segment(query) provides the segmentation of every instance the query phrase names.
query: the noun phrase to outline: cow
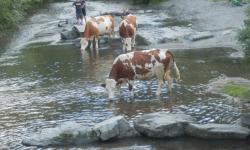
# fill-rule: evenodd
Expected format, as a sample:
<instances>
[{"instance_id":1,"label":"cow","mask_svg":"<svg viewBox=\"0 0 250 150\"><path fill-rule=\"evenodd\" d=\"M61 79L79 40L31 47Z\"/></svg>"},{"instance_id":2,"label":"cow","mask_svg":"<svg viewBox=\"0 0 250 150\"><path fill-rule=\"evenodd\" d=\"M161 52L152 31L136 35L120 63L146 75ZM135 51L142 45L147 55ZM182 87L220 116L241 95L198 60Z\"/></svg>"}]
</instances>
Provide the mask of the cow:
<instances>
[{"instance_id":1,"label":"cow","mask_svg":"<svg viewBox=\"0 0 250 150\"><path fill-rule=\"evenodd\" d=\"M121 38L122 42L123 48L122 48L124 52L127 52L132 50L133 47L134 49L135 43L135 38L136 34L137 26L136 16L132 15L133 14L129 14L127 15L122 17L122 19L120 23L119 24L119 34Z\"/></svg>"},{"instance_id":2,"label":"cow","mask_svg":"<svg viewBox=\"0 0 250 150\"><path fill-rule=\"evenodd\" d=\"M121 85L128 83L129 92L130 90L133 95L133 82L135 79L142 80L147 80L156 77L158 81L158 87L156 93L157 96L160 96L162 86L166 79L168 82L168 91L171 95L172 82L171 73L171 65L174 68L177 81L180 81L180 73L178 68L174 60L173 53L166 49L152 49L150 50L136 51L122 54L115 58L109 76L105 81L105 83L101 85L106 88L110 99L114 98L115 91L120 89Z\"/></svg>"},{"instance_id":3,"label":"cow","mask_svg":"<svg viewBox=\"0 0 250 150\"><path fill-rule=\"evenodd\" d=\"M108 34L110 38L114 31L114 17L111 15L105 15L103 16L91 17L90 19L86 21L85 29L83 33L83 35L80 42L81 46L81 50L85 50L88 45L89 40L91 43L91 47L93 46L94 49L94 44L93 44L95 41L95 48L98 49L98 39L100 35Z\"/></svg>"}]
</instances>

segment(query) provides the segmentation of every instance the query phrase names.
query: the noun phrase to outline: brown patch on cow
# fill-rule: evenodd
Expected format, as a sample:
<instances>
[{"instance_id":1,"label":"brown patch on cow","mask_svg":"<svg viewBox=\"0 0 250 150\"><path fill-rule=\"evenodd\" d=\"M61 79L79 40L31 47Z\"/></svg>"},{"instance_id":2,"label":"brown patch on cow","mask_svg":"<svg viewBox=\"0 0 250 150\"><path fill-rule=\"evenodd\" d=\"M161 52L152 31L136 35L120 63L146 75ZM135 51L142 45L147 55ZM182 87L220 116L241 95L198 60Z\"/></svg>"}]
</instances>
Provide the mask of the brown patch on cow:
<instances>
[{"instance_id":1,"label":"brown patch on cow","mask_svg":"<svg viewBox=\"0 0 250 150\"><path fill-rule=\"evenodd\" d=\"M85 30L83 33L83 37L86 38L90 38L92 36L98 36L100 34L98 29L90 22L89 21L86 23Z\"/></svg>"},{"instance_id":2,"label":"brown patch on cow","mask_svg":"<svg viewBox=\"0 0 250 150\"><path fill-rule=\"evenodd\" d=\"M133 24L134 27L137 28L137 25L136 16L132 15L127 15L129 16L126 16L122 19L124 20L125 19L128 23L129 24Z\"/></svg>"},{"instance_id":3,"label":"brown patch on cow","mask_svg":"<svg viewBox=\"0 0 250 150\"><path fill-rule=\"evenodd\" d=\"M132 61L131 59L133 65L139 65L145 67L146 62L147 63L151 63L151 57L153 56L149 55L149 53L137 51L138 52L134 52L134 57L133 55Z\"/></svg>"},{"instance_id":4,"label":"brown patch on cow","mask_svg":"<svg viewBox=\"0 0 250 150\"><path fill-rule=\"evenodd\" d=\"M105 29L106 29L106 30L107 32L109 28L108 27L107 25Z\"/></svg>"},{"instance_id":5,"label":"brown patch on cow","mask_svg":"<svg viewBox=\"0 0 250 150\"><path fill-rule=\"evenodd\" d=\"M129 66L125 66L121 60L119 58L114 65L113 63L113 65L111 71L109 75L109 78L113 79L117 81L122 78L128 79L130 80L134 80L135 73L130 63ZM128 62L130 61L128 60L127 60Z\"/></svg>"}]
</instances>

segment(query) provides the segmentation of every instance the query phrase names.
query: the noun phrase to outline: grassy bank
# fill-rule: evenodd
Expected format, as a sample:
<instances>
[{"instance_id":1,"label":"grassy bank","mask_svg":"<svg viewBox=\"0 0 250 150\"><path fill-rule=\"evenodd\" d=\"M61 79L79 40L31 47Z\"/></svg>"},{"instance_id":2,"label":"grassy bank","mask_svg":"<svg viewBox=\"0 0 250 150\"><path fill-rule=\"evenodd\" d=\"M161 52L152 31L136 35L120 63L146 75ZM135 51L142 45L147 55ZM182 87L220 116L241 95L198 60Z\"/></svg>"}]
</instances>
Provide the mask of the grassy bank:
<instances>
[{"instance_id":1,"label":"grassy bank","mask_svg":"<svg viewBox=\"0 0 250 150\"><path fill-rule=\"evenodd\" d=\"M31 12L36 9L40 7L49 2L55 1L57 0L0 0L0 39L17 27L18 24L27 16L29 12Z\"/></svg>"}]
</instances>

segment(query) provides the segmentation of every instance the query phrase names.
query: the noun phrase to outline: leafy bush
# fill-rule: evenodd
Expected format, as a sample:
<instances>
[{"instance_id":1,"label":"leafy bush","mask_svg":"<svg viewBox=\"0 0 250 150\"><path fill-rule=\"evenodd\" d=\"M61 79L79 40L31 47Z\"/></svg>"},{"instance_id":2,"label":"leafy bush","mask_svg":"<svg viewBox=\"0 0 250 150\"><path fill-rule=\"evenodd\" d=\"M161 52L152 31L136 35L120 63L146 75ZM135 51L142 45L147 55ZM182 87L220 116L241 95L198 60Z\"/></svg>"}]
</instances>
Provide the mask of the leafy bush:
<instances>
[{"instance_id":1,"label":"leafy bush","mask_svg":"<svg viewBox=\"0 0 250 150\"><path fill-rule=\"evenodd\" d=\"M247 18L244 22L245 24L245 28L240 31L239 36L239 40L244 44L246 56L249 57L250 57L250 7L248 8L246 14L247 12L248 20Z\"/></svg>"},{"instance_id":2,"label":"leafy bush","mask_svg":"<svg viewBox=\"0 0 250 150\"><path fill-rule=\"evenodd\" d=\"M32 10L32 9L37 8L46 3L53 1L59 1L57 0L0 0L0 38L2 37L12 29L14 29L20 21L24 19L24 17L28 14L26 13Z\"/></svg>"}]
</instances>

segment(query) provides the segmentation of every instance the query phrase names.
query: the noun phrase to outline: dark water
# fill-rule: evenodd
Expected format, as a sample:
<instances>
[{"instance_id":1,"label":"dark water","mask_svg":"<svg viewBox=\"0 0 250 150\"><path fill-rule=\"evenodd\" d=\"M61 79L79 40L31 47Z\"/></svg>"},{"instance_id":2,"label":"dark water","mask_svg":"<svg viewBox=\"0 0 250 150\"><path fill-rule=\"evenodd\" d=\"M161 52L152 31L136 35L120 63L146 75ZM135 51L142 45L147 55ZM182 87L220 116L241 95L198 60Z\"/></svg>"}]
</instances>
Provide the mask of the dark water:
<instances>
[{"instance_id":1,"label":"dark water","mask_svg":"<svg viewBox=\"0 0 250 150\"><path fill-rule=\"evenodd\" d=\"M182 82L174 85L174 92L172 97L168 97L166 85L164 88L160 99L155 96L157 86L156 81L135 81L135 99L131 99L126 87L122 88L122 95L114 101L110 102L105 91L100 85L108 75L112 63L115 57L121 53L121 47L116 43L108 45L101 45L99 55L88 50L83 55L75 45L57 43L58 39L58 35L52 32L42 36L37 31L41 30L44 22L48 22L54 25L57 23L52 19L46 18L46 13L42 12L37 15L33 16L28 24L25 24L22 32L10 44L9 48L0 49L0 138L1 144L7 145L12 149L27 149L21 143L22 137L34 132L38 132L45 128L56 126L64 122L73 121L89 126L116 115L124 115L131 123L137 117L143 114L152 112L161 111L189 114L196 118L199 123L233 123L238 119L241 112L250 112L250 108L243 104L219 95L210 94L205 92L208 83L223 76L234 77L242 77L250 80L250 69L249 64L242 60L237 58L231 58L230 55L234 50L226 48L218 48L187 50L173 50L177 64L181 72ZM185 138L185 139L162 140L148 139L136 139L126 140L104 143L96 143L83 148L98 148L102 147L105 149L138 145L149 147L156 149L201 149L221 149L221 145L224 149L249 149L248 141L209 141ZM30 27L31 23L35 24L32 19L37 18L43 18L40 23L40 27L24 36L22 36ZM68 4L55 3L49 10L57 10L59 6ZM89 5L97 5L94 2ZM110 6L115 8L117 4ZM100 3L99 7L105 3ZM60 16L61 12L55 16ZM146 29L141 31L146 33Z\"/></svg>"}]
</instances>

